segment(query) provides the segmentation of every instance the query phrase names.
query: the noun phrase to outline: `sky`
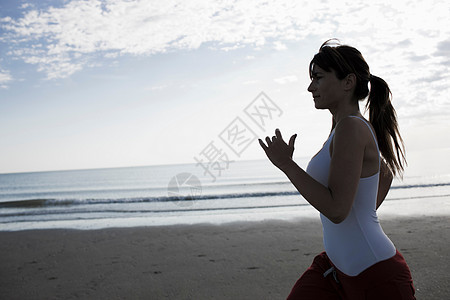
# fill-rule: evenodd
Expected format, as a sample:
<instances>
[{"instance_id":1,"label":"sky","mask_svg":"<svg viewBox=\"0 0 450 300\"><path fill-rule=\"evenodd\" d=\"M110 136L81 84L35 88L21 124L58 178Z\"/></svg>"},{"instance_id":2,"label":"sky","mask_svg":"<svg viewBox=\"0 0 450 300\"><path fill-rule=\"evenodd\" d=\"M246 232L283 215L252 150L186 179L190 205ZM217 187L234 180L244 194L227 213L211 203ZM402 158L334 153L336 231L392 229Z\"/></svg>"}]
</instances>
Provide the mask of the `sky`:
<instances>
[{"instance_id":1,"label":"sky","mask_svg":"<svg viewBox=\"0 0 450 300\"><path fill-rule=\"evenodd\" d=\"M444 0L418 1L242 1L146 1L112 0L18 1L0 0L0 173L191 163L213 159L243 160L265 158L255 138L273 134L274 128L280 128L285 137L298 133L294 157L314 156L328 135L331 123L329 112L315 110L311 95L306 90L310 81L308 71L309 62L325 40L335 38L360 50L371 68L371 73L385 79L393 91L393 104L397 111L401 132L405 141L410 168L418 172L443 170L450 154L449 128L450 110L450 49L449 2Z\"/></svg>"}]
</instances>

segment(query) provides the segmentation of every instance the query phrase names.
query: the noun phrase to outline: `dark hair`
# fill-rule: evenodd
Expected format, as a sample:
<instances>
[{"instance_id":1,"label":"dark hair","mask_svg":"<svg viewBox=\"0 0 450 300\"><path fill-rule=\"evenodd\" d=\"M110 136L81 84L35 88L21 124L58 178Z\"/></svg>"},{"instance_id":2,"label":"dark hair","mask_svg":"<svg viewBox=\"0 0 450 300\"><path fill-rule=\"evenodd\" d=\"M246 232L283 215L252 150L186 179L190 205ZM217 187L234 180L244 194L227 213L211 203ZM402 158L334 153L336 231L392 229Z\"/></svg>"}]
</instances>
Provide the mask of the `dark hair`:
<instances>
[{"instance_id":1,"label":"dark hair","mask_svg":"<svg viewBox=\"0 0 450 300\"><path fill-rule=\"evenodd\" d=\"M363 100L368 96L366 107L369 112L369 120L375 131L380 151L385 161L392 173L402 175L404 169L403 165L406 164L404 144L399 132L396 114L395 110L391 102L392 95L388 85L382 78L370 74L369 67L362 55L356 48L345 45L331 45L331 39L322 44L319 51L314 57L310 63L309 70L311 78L314 65L316 65L328 72L334 71L338 79L343 79L349 74L354 73L357 80L354 95L356 101Z\"/></svg>"}]
</instances>

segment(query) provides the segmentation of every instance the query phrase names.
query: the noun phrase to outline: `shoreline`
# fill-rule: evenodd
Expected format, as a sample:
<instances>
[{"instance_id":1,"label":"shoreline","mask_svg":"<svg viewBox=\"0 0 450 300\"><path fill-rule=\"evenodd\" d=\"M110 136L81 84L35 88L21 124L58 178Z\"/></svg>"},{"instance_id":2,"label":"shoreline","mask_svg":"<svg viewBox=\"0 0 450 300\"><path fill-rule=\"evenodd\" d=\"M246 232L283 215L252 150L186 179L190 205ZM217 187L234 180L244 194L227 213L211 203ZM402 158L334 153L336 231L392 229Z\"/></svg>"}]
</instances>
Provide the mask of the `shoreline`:
<instances>
[{"instance_id":1,"label":"shoreline","mask_svg":"<svg viewBox=\"0 0 450 300\"><path fill-rule=\"evenodd\" d=\"M80 298L87 299L121 299L125 298L182 299L285 299L295 282L311 263L314 256L323 251L321 225L319 219L306 220L237 222L218 225L211 224L179 225L88 230L56 229L0 232L0 262L2 266L0 292L6 299L33 299L37 298L68 299ZM446 299L450 294L447 255L450 251L448 231L450 222L450 216L436 216L383 218L381 213L380 221L384 230L407 260L413 276L417 299Z\"/></svg>"},{"instance_id":2,"label":"shoreline","mask_svg":"<svg viewBox=\"0 0 450 300\"><path fill-rule=\"evenodd\" d=\"M261 208L226 208L222 210L217 210L201 207L187 207L185 211L181 209L172 215L155 213L144 213L134 216L128 215L126 210L122 211L123 217L82 218L78 216L72 216L72 218L57 220L7 222L0 224L0 232L10 232L30 230L72 229L77 230L98 230L112 228L127 228L173 226L187 226L204 224L229 226L234 223L245 222L256 223L270 221L286 221L293 222L312 219L319 219L319 213L305 201L305 203L294 204L288 203L278 206L264 206L268 203L261 202ZM385 200L382 205L377 211L380 220L386 220L407 217L441 217L450 216L450 195L442 195L438 194L401 199Z\"/></svg>"}]
</instances>

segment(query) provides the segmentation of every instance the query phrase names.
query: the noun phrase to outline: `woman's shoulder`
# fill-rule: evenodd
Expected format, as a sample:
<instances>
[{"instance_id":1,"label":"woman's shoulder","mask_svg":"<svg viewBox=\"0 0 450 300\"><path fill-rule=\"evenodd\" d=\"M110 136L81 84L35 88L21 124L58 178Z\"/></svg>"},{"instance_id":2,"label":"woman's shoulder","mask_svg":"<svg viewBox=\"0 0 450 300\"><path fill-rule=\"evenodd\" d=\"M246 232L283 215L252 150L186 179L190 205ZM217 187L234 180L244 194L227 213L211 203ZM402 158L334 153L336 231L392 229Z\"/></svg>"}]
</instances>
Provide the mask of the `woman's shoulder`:
<instances>
[{"instance_id":1,"label":"woman's shoulder","mask_svg":"<svg viewBox=\"0 0 450 300\"><path fill-rule=\"evenodd\" d=\"M339 142L346 143L351 143L354 145L366 146L373 138L371 132L373 132L373 129L368 121L361 117L352 116L348 116L339 121L336 125L334 135L334 140Z\"/></svg>"},{"instance_id":2,"label":"woman's shoulder","mask_svg":"<svg viewBox=\"0 0 450 300\"><path fill-rule=\"evenodd\" d=\"M361 117L355 116L347 116L341 120L336 124L335 129L336 133L347 135L352 135L350 134L358 133L360 134L367 131L368 127L370 124L368 121Z\"/></svg>"}]
</instances>

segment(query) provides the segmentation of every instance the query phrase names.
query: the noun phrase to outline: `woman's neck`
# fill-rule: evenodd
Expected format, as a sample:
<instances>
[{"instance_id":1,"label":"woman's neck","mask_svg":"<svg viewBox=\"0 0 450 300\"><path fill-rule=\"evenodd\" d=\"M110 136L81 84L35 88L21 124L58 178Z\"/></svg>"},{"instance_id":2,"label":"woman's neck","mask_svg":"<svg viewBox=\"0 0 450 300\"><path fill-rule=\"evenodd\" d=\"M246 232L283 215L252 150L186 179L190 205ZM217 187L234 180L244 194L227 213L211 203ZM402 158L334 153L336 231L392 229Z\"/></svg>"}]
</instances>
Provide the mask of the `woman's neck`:
<instances>
[{"instance_id":1,"label":"woman's neck","mask_svg":"<svg viewBox=\"0 0 450 300\"><path fill-rule=\"evenodd\" d=\"M329 111L332 113L335 124L339 123L341 120L349 116L357 116L362 117L362 115L360 112L358 104L357 106L350 106L334 111Z\"/></svg>"}]
</instances>

